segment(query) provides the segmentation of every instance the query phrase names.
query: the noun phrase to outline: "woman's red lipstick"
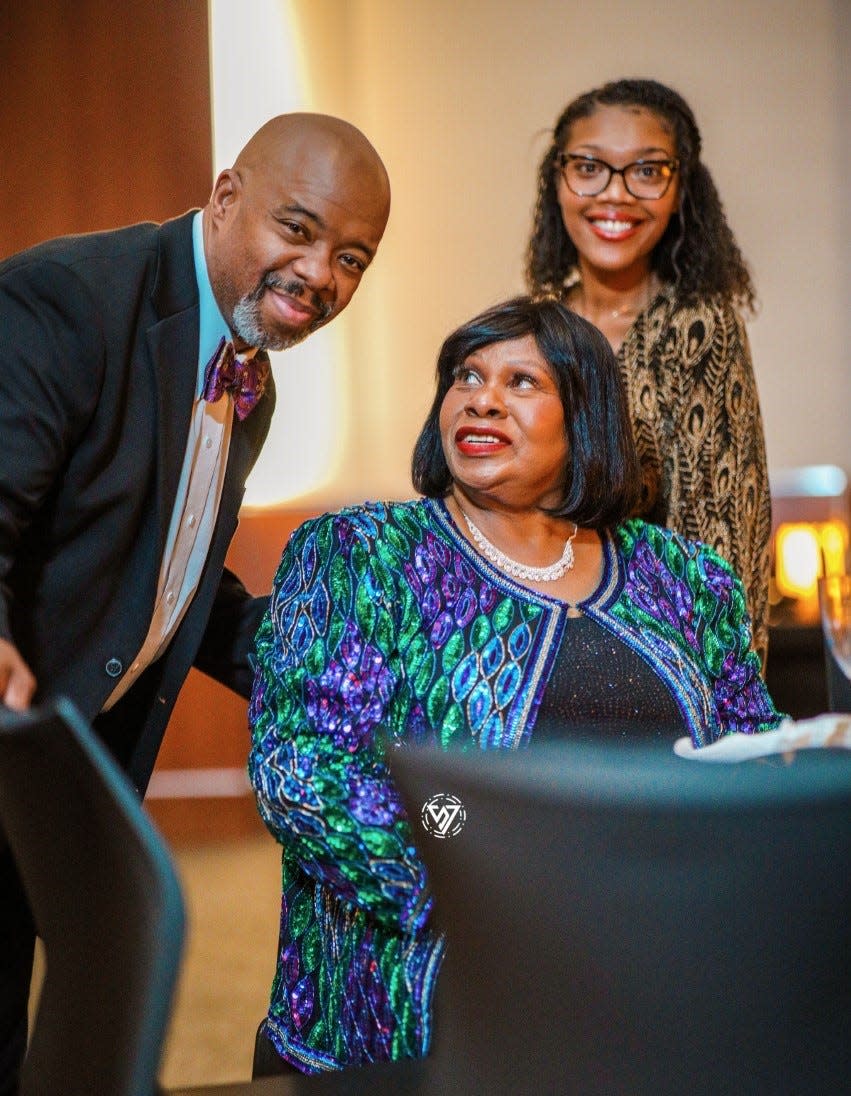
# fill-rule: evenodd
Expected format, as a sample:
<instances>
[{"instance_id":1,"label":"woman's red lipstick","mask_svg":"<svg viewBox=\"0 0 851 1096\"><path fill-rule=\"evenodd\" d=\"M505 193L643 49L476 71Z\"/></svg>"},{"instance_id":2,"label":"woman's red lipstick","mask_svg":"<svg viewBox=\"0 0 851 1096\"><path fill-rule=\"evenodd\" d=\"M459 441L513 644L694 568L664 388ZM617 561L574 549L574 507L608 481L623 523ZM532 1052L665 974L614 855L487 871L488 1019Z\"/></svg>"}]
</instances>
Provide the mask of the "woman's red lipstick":
<instances>
[{"instance_id":1,"label":"woman's red lipstick","mask_svg":"<svg viewBox=\"0 0 851 1096\"><path fill-rule=\"evenodd\" d=\"M486 427L463 427L456 432L455 441L457 449L464 455L489 455L498 451L510 444L510 439L500 431Z\"/></svg>"}]
</instances>

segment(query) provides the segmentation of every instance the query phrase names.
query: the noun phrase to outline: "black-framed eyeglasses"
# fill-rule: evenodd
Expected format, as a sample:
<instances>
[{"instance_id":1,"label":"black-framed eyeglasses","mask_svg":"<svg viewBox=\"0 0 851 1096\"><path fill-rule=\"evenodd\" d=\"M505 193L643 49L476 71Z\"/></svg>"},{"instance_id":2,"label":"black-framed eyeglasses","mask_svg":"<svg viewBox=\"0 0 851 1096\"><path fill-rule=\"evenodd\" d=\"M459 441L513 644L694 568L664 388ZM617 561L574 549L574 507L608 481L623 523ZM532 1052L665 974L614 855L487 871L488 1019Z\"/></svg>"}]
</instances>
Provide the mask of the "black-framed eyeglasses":
<instances>
[{"instance_id":1,"label":"black-framed eyeglasses","mask_svg":"<svg viewBox=\"0 0 851 1096\"><path fill-rule=\"evenodd\" d=\"M556 159L567 187L578 196L596 196L607 188L613 175L620 175L627 191L636 198L649 199L659 199L665 195L678 168L678 159L651 159L635 161L619 169L601 159L579 154L561 153Z\"/></svg>"}]
</instances>

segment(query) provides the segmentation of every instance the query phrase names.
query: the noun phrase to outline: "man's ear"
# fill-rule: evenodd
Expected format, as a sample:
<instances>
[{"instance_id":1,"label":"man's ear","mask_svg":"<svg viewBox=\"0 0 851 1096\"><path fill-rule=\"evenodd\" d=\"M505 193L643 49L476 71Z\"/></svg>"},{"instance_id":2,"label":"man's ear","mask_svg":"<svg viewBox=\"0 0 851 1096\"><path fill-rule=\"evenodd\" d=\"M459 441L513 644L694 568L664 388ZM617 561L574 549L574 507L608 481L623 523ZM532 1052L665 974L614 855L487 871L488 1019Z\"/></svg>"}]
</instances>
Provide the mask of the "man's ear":
<instances>
[{"instance_id":1,"label":"man's ear","mask_svg":"<svg viewBox=\"0 0 851 1096\"><path fill-rule=\"evenodd\" d=\"M237 202L242 190L242 180L237 169L229 168L222 171L216 179L210 199L210 208L214 220L219 221L227 217L232 208Z\"/></svg>"}]
</instances>

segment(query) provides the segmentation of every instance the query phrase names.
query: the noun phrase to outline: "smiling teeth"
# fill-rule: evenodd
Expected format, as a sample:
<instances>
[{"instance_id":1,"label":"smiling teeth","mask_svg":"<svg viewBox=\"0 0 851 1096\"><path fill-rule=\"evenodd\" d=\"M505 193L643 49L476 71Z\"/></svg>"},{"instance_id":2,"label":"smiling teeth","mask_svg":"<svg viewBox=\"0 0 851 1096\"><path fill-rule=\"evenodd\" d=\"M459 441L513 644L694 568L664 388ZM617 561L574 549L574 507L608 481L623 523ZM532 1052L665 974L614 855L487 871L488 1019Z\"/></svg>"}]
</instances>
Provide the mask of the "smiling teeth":
<instances>
[{"instance_id":1,"label":"smiling teeth","mask_svg":"<svg viewBox=\"0 0 851 1096\"><path fill-rule=\"evenodd\" d=\"M614 234L622 234L632 229L635 225L631 222L626 222L618 220L598 220L593 221L594 225L604 231Z\"/></svg>"},{"instance_id":2,"label":"smiling teeth","mask_svg":"<svg viewBox=\"0 0 851 1096\"><path fill-rule=\"evenodd\" d=\"M464 442L477 444L480 443L484 444L487 443L499 443L500 439L494 436L477 434L478 435L468 435L463 438Z\"/></svg>"}]
</instances>

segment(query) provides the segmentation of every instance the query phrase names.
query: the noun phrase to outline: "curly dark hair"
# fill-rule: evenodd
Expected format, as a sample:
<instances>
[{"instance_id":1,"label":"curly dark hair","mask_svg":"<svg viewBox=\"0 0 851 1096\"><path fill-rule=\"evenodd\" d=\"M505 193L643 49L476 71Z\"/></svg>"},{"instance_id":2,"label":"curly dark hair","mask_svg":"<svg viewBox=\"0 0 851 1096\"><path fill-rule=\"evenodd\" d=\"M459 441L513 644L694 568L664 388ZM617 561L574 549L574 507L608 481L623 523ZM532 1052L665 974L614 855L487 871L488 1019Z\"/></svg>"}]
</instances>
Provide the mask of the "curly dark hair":
<instances>
[{"instance_id":1,"label":"curly dark hair","mask_svg":"<svg viewBox=\"0 0 851 1096\"><path fill-rule=\"evenodd\" d=\"M700 160L701 136L691 108L677 92L655 80L622 78L580 95L565 108L554 126L551 143L540 165L533 228L527 251L526 278L531 293L562 295L564 279L578 261L577 251L565 230L557 193L557 157L565 150L573 123L592 114L601 106L642 107L654 113L672 131L679 167L679 205L651 256L651 267L663 281L673 283L680 300L718 295L752 313L756 299L751 277L725 216L721 201L708 169Z\"/></svg>"},{"instance_id":2,"label":"curly dark hair","mask_svg":"<svg viewBox=\"0 0 851 1096\"><path fill-rule=\"evenodd\" d=\"M636 511L640 493L640 470L620 370L610 344L598 329L551 296L538 299L520 295L491 308L462 325L446 338L438 356L436 395L412 454L412 478L415 489L430 498L447 495L452 481L442 445L439 417L443 399L455 380L456 368L475 352L490 345L530 335L554 373L563 408L568 447L564 495L560 506L547 512L569 519L584 527L600 530L613 527Z\"/></svg>"}]
</instances>

